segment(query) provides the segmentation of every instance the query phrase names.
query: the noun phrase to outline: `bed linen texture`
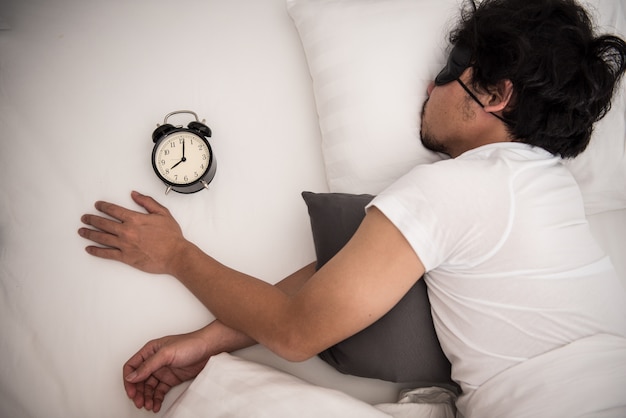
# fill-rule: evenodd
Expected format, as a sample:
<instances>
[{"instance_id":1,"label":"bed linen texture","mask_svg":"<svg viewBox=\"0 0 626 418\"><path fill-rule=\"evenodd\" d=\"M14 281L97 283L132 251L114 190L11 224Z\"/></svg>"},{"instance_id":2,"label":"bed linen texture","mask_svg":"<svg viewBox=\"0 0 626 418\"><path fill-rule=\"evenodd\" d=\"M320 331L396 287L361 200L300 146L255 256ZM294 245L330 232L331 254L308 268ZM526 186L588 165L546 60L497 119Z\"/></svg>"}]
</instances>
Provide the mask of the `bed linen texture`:
<instances>
[{"instance_id":1,"label":"bed linen texture","mask_svg":"<svg viewBox=\"0 0 626 418\"><path fill-rule=\"evenodd\" d=\"M366 418L390 418L386 414L365 403L338 391L311 385L296 377L256 363L244 360L229 354L223 353L210 359L206 367L164 417L169 418L218 418L222 417L241 418L275 418L296 416L304 418L356 416Z\"/></svg>"},{"instance_id":2,"label":"bed linen texture","mask_svg":"<svg viewBox=\"0 0 626 418\"><path fill-rule=\"evenodd\" d=\"M223 353L212 358L201 373L165 414L165 418L289 418L295 416L306 418L334 417L339 418L351 417L366 418L454 418L455 414L454 401L456 397L453 393L440 387L422 388L403 393L398 402L381 404L372 406L342 392L314 385L294 376L267 366L245 360L229 354Z\"/></svg>"}]
</instances>

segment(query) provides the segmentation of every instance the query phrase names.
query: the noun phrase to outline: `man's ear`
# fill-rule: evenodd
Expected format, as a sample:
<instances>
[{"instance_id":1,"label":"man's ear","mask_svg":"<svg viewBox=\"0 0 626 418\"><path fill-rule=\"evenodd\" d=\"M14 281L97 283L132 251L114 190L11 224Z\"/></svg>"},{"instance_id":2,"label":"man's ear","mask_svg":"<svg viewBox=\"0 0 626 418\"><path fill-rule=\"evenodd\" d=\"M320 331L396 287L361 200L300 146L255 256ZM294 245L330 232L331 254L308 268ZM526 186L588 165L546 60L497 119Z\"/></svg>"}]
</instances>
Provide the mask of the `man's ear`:
<instances>
[{"instance_id":1,"label":"man's ear","mask_svg":"<svg viewBox=\"0 0 626 418\"><path fill-rule=\"evenodd\" d=\"M510 80L506 79L499 82L494 88L489 91L490 97L488 101L484 107L485 111L492 113L496 113L502 111L507 108L510 103L512 99L513 93L513 84Z\"/></svg>"}]
</instances>

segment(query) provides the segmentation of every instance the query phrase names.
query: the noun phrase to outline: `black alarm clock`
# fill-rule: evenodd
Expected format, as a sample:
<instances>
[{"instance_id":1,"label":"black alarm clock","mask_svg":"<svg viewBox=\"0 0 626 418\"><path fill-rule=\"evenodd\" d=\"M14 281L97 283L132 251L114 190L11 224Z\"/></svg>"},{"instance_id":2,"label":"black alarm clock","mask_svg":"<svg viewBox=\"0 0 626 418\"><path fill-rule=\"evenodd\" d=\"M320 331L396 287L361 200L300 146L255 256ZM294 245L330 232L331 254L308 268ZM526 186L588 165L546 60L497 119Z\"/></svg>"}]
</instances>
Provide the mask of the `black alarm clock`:
<instances>
[{"instance_id":1,"label":"black alarm clock","mask_svg":"<svg viewBox=\"0 0 626 418\"><path fill-rule=\"evenodd\" d=\"M208 141L212 134L210 129L204 122L200 122L196 113L186 110L170 112L165 116L163 124L157 126L152 135L154 146L152 154L152 166L159 179L166 184L166 195L170 190L186 194L194 193L207 188L215 176L217 163L211 147ZM177 126L167 123L168 119L175 114L191 114L196 119L190 122L187 127Z\"/></svg>"}]
</instances>

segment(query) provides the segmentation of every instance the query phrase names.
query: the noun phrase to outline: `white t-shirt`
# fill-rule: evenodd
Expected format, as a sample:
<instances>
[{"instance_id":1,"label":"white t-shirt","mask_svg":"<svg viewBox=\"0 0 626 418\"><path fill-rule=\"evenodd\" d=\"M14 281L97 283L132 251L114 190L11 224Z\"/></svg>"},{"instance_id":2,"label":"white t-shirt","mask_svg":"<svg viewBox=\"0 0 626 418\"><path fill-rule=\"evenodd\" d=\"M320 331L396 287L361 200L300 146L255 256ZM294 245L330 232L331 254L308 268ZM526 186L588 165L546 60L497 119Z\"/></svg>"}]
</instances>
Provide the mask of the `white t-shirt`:
<instances>
[{"instance_id":1,"label":"white t-shirt","mask_svg":"<svg viewBox=\"0 0 626 418\"><path fill-rule=\"evenodd\" d=\"M465 397L491 377L520 362L578 339L601 332L626 336L626 295L610 261L591 236L585 216L581 194L574 179L558 158L542 149L519 143L496 143L471 150L454 159L416 167L378 196L372 203L384 213L404 235L424 265L435 327L444 351L452 363L452 378L461 385Z\"/></svg>"}]
</instances>

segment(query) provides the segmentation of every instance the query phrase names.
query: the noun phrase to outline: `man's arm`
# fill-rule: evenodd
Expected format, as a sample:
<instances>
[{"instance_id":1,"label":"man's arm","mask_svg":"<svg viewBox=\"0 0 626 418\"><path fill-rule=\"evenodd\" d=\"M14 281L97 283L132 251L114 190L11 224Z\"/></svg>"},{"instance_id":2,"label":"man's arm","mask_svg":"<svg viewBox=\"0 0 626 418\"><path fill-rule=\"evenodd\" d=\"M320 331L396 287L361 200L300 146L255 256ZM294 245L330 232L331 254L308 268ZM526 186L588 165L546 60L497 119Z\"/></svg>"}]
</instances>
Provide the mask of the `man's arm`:
<instances>
[{"instance_id":1,"label":"man's arm","mask_svg":"<svg viewBox=\"0 0 626 418\"><path fill-rule=\"evenodd\" d=\"M205 366L211 356L224 352L232 352L256 344L254 340L242 333L226 326L216 319L207 326L188 334L168 336L149 341L123 365L124 388L127 394L137 407L158 412L167 393L174 387L185 381L196 377ZM279 282L275 286L288 294L295 294L315 271L315 264L311 263Z\"/></svg>"},{"instance_id":2,"label":"man's arm","mask_svg":"<svg viewBox=\"0 0 626 418\"><path fill-rule=\"evenodd\" d=\"M215 320L208 325L196 331L193 334L203 340L204 350L206 350L206 358L224 352L231 352L258 344L255 340L243 333L225 325L218 320ZM293 295L299 291L315 272L315 263L311 263L293 273L274 285L278 289L288 295ZM158 367L165 365L165 359L160 358L158 359L152 359L151 363L145 364L142 358L141 363L144 369L138 371L139 377L143 377L153 371ZM139 362L132 370L139 369Z\"/></svg>"},{"instance_id":3,"label":"man's arm","mask_svg":"<svg viewBox=\"0 0 626 418\"><path fill-rule=\"evenodd\" d=\"M149 197L133 192L133 199L149 213L131 211L109 203L100 202L95 205L98 210L118 221L88 214L82 218L84 223L95 228L81 228L80 235L107 248L90 246L86 249L91 255L120 261L148 272L171 274L185 285L222 323L249 336L283 357L294 361L303 360L365 328L390 310L424 273L423 265L399 230L376 208L370 209L363 222L350 242L294 295L289 295L270 284L224 266L184 238L178 225L166 209Z\"/></svg>"}]
</instances>

